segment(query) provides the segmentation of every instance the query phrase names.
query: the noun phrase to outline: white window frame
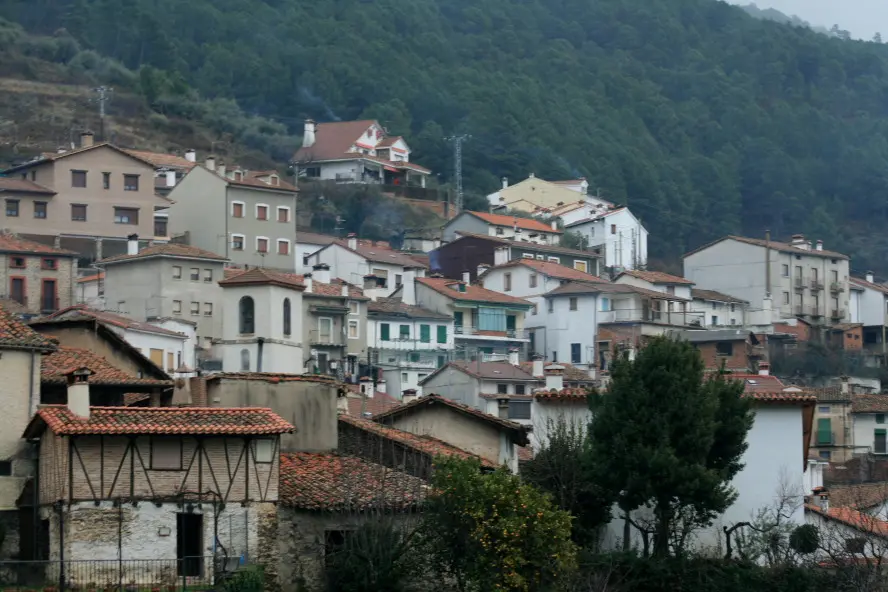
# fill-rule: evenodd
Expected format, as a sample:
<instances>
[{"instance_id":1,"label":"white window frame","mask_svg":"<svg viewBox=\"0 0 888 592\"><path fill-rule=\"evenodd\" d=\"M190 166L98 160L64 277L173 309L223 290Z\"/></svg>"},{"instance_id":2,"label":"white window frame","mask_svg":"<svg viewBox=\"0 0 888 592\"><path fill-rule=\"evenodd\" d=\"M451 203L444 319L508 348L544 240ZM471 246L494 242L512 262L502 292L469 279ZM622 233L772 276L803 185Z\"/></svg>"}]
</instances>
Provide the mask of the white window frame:
<instances>
[{"instance_id":1,"label":"white window frame","mask_svg":"<svg viewBox=\"0 0 888 592\"><path fill-rule=\"evenodd\" d=\"M291 214L291 208L288 206L276 206L276 214L275 221L280 223L279 217L279 212L284 209L287 213L287 220L281 223L288 223L292 221Z\"/></svg>"},{"instance_id":2,"label":"white window frame","mask_svg":"<svg viewBox=\"0 0 888 592\"><path fill-rule=\"evenodd\" d=\"M271 243L269 238L264 236L257 236L255 240L255 252L259 253L261 252L258 247L259 245L259 241L261 240L265 240L266 242L267 248L270 247ZM267 254L269 253L268 249L266 249L265 253Z\"/></svg>"},{"instance_id":3,"label":"white window frame","mask_svg":"<svg viewBox=\"0 0 888 592\"><path fill-rule=\"evenodd\" d=\"M201 310L199 301L191 301L190 304L190 315L193 316L200 316L200 310ZM195 306L196 304L196 308L195 310Z\"/></svg>"},{"instance_id":4,"label":"white window frame","mask_svg":"<svg viewBox=\"0 0 888 592\"><path fill-rule=\"evenodd\" d=\"M574 269L585 273L589 273L588 269L588 265L586 261L582 261L576 260L574 262ZM581 266L583 267L578 267Z\"/></svg>"},{"instance_id":5,"label":"white window frame","mask_svg":"<svg viewBox=\"0 0 888 592\"><path fill-rule=\"evenodd\" d=\"M552 263L560 264L560 258L558 257L553 256L549 256L547 259L548 262L554 262Z\"/></svg>"},{"instance_id":6,"label":"white window frame","mask_svg":"<svg viewBox=\"0 0 888 592\"><path fill-rule=\"evenodd\" d=\"M532 260L535 258L533 253L522 253L522 258L530 259Z\"/></svg>"},{"instance_id":7,"label":"white window frame","mask_svg":"<svg viewBox=\"0 0 888 592\"><path fill-rule=\"evenodd\" d=\"M282 255L279 251L279 247L280 243L287 243L287 253L283 254L283 255L288 256L292 254L292 247L290 239L277 239L276 244L277 248L276 249L275 254Z\"/></svg>"},{"instance_id":8,"label":"white window frame","mask_svg":"<svg viewBox=\"0 0 888 592\"><path fill-rule=\"evenodd\" d=\"M254 207L254 213L256 221L269 221L269 217L270 215L271 209L269 204L261 203L257 203ZM259 207L266 207L266 218L263 220L258 217Z\"/></svg>"},{"instance_id":9,"label":"white window frame","mask_svg":"<svg viewBox=\"0 0 888 592\"><path fill-rule=\"evenodd\" d=\"M245 217L245 206L246 206L245 202L241 201L232 201L231 204L231 209L230 216L235 218L234 213L234 207L236 204L241 205L243 216L240 218Z\"/></svg>"},{"instance_id":10,"label":"white window frame","mask_svg":"<svg viewBox=\"0 0 888 592\"><path fill-rule=\"evenodd\" d=\"M348 339L360 339L360 325L358 319L347 319L347 329L346 334ZM353 325L355 328L355 336L351 336L350 329Z\"/></svg>"},{"instance_id":11,"label":"white window frame","mask_svg":"<svg viewBox=\"0 0 888 592\"><path fill-rule=\"evenodd\" d=\"M172 303L172 310L174 315L180 315L181 313L182 305L182 301L180 300L173 300Z\"/></svg>"},{"instance_id":12,"label":"white window frame","mask_svg":"<svg viewBox=\"0 0 888 592\"><path fill-rule=\"evenodd\" d=\"M212 316L213 312L213 303L211 302L204 302L203 307L203 316L210 317Z\"/></svg>"},{"instance_id":13,"label":"white window frame","mask_svg":"<svg viewBox=\"0 0 888 592\"><path fill-rule=\"evenodd\" d=\"M349 314L352 315L360 315L360 309L361 303L358 301L350 301L349 304L350 311Z\"/></svg>"},{"instance_id":14,"label":"white window frame","mask_svg":"<svg viewBox=\"0 0 888 592\"><path fill-rule=\"evenodd\" d=\"M230 246L231 250L238 251L245 251L245 235L236 233L231 233L231 242ZM234 247L235 238L241 238L241 246L240 250Z\"/></svg>"},{"instance_id":15,"label":"white window frame","mask_svg":"<svg viewBox=\"0 0 888 592\"><path fill-rule=\"evenodd\" d=\"M536 257L537 260L545 260L545 256L540 254L539 253Z\"/></svg>"}]
</instances>

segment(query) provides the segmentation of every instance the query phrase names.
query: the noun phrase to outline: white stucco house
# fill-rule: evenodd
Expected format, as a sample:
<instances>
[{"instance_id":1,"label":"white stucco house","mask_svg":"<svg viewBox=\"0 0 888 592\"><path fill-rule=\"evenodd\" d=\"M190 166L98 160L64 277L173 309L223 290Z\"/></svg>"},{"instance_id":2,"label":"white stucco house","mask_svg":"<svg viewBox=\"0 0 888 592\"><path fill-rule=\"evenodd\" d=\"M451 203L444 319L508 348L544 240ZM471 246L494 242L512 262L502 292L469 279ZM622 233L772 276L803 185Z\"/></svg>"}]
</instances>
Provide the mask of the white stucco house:
<instances>
[{"instance_id":1,"label":"white stucco house","mask_svg":"<svg viewBox=\"0 0 888 592\"><path fill-rule=\"evenodd\" d=\"M445 242L450 242L465 234L472 234L545 245L559 245L563 231L558 228L557 221L545 222L540 220L512 215L470 211L463 211L451 220L444 226L442 237Z\"/></svg>"},{"instance_id":2,"label":"white stucco house","mask_svg":"<svg viewBox=\"0 0 888 592\"><path fill-rule=\"evenodd\" d=\"M749 303L740 299L717 291L692 288L692 301L690 307L691 311L699 314L700 326L704 328L733 326L746 326Z\"/></svg>"},{"instance_id":3,"label":"white stucco house","mask_svg":"<svg viewBox=\"0 0 888 592\"><path fill-rule=\"evenodd\" d=\"M648 251L648 231L637 217L626 207L605 207L588 205L583 208L575 209L561 216L565 230L578 233L587 239L589 247L603 247L606 267L619 271L624 270L642 269L647 265Z\"/></svg>"},{"instance_id":4,"label":"white stucco house","mask_svg":"<svg viewBox=\"0 0 888 592\"><path fill-rule=\"evenodd\" d=\"M297 230L293 249L295 260L295 268L298 273L311 273L312 267L308 259L310 255L335 242L337 238L333 236L310 232Z\"/></svg>"}]
</instances>

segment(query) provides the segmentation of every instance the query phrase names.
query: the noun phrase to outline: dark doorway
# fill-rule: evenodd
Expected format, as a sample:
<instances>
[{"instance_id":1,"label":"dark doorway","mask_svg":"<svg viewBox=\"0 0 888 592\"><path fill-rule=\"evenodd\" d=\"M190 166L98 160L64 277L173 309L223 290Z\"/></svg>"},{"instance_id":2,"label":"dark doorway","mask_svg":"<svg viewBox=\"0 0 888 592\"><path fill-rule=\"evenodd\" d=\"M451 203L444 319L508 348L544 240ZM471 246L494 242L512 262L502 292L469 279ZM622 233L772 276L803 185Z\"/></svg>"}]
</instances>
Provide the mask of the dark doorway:
<instances>
[{"instance_id":1,"label":"dark doorway","mask_svg":"<svg viewBox=\"0 0 888 592\"><path fill-rule=\"evenodd\" d=\"M12 278L11 281L10 298L20 304L27 305L25 287L25 278Z\"/></svg>"},{"instance_id":2,"label":"dark doorway","mask_svg":"<svg viewBox=\"0 0 888 592\"><path fill-rule=\"evenodd\" d=\"M203 568L203 546L202 542L203 534L203 516L199 514L179 513L177 517L177 548L178 576L198 577L202 576Z\"/></svg>"},{"instance_id":3,"label":"dark doorway","mask_svg":"<svg viewBox=\"0 0 888 592\"><path fill-rule=\"evenodd\" d=\"M57 310L57 294L56 281L52 280L44 279L42 283L41 292L41 312L51 312Z\"/></svg>"}]
</instances>

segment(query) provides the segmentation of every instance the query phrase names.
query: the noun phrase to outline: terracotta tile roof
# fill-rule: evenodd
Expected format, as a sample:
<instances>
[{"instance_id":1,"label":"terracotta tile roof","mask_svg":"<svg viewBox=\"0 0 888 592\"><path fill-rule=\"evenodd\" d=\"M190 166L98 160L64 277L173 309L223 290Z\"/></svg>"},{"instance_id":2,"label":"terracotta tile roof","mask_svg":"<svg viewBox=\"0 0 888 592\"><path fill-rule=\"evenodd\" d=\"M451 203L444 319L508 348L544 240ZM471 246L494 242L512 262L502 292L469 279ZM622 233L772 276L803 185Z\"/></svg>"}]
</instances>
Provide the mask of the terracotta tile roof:
<instances>
[{"instance_id":1,"label":"terracotta tile roof","mask_svg":"<svg viewBox=\"0 0 888 592\"><path fill-rule=\"evenodd\" d=\"M280 503L285 506L306 510L321 511L359 511L371 509L405 510L420 504L425 497L427 486L423 480L418 478L357 457L332 454L298 452L281 454L280 462Z\"/></svg>"},{"instance_id":2,"label":"terracotta tile roof","mask_svg":"<svg viewBox=\"0 0 888 592\"><path fill-rule=\"evenodd\" d=\"M334 378L325 376L308 374L294 374L263 372L221 372L212 374L207 377L207 381L232 380L260 381L275 384L283 382L309 382L322 383L332 385L339 385L339 382Z\"/></svg>"},{"instance_id":3,"label":"terracotta tile roof","mask_svg":"<svg viewBox=\"0 0 888 592\"><path fill-rule=\"evenodd\" d=\"M888 482L871 483L847 485L833 485L828 488L829 502L832 507L843 507L864 510L878 506L888 501Z\"/></svg>"},{"instance_id":4,"label":"terracotta tile roof","mask_svg":"<svg viewBox=\"0 0 888 592\"><path fill-rule=\"evenodd\" d=\"M667 284L692 285L695 283L685 278L658 271L626 270L619 275L626 275L647 281L654 284Z\"/></svg>"},{"instance_id":5,"label":"terracotta tile roof","mask_svg":"<svg viewBox=\"0 0 888 592\"><path fill-rule=\"evenodd\" d=\"M300 190L295 186L283 179L279 178L277 185L271 184L270 180L267 181L257 176L249 174L239 180L226 177L225 179L229 184L234 185L255 188L284 191L297 192Z\"/></svg>"},{"instance_id":6,"label":"terracotta tile roof","mask_svg":"<svg viewBox=\"0 0 888 592\"><path fill-rule=\"evenodd\" d=\"M403 136L387 136L380 141L376 144L376 148L387 148L392 146L399 140L403 140Z\"/></svg>"},{"instance_id":7,"label":"terracotta tile roof","mask_svg":"<svg viewBox=\"0 0 888 592\"><path fill-rule=\"evenodd\" d=\"M59 346L57 350L49 355L43 355L41 362L41 379L43 383L66 384L66 375L72 371L84 367L89 368L94 374L90 376L89 383L99 385L137 385L156 386L161 387L174 385L172 380L141 378L132 375L111 364L107 359L90 350L63 346Z\"/></svg>"},{"instance_id":8,"label":"terracotta tile roof","mask_svg":"<svg viewBox=\"0 0 888 592\"><path fill-rule=\"evenodd\" d=\"M219 285L224 287L231 286L254 285L274 285L282 287L300 290L304 290L305 286L302 282L302 277L295 274L289 274L276 272L263 268L254 268L236 273L226 274L226 278L218 282Z\"/></svg>"},{"instance_id":9,"label":"terracotta tile roof","mask_svg":"<svg viewBox=\"0 0 888 592\"><path fill-rule=\"evenodd\" d=\"M574 249L569 249L564 247L552 245L544 245L522 240L512 240L488 235L459 231L457 229L456 233L460 238L450 242L446 245L453 245L463 238L469 238L482 239L486 240L516 249L531 251L536 251L549 254L556 255L583 257L591 259L602 258L601 252L590 250L585 251Z\"/></svg>"},{"instance_id":10,"label":"terracotta tile roof","mask_svg":"<svg viewBox=\"0 0 888 592\"><path fill-rule=\"evenodd\" d=\"M58 249L44 244L23 238L11 232L0 232L0 253L28 254L29 255L46 255L72 257L78 256L75 252L62 249Z\"/></svg>"},{"instance_id":11,"label":"terracotta tile roof","mask_svg":"<svg viewBox=\"0 0 888 592\"><path fill-rule=\"evenodd\" d=\"M520 258L490 268L478 278L481 279L493 270L519 266L524 266L536 270L545 275L553 278L594 283L610 283L605 280L597 276L556 263L527 258Z\"/></svg>"},{"instance_id":12,"label":"terracotta tile roof","mask_svg":"<svg viewBox=\"0 0 888 592\"><path fill-rule=\"evenodd\" d=\"M56 349L56 344L44 336L36 332L21 321L7 308L0 306L0 349L34 349L48 351Z\"/></svg>"},{"instance_id":13,"label":"terracotta tile roof","mask_svg":"<svg viewBox=\"0 0 888 592\"><path fill-rule=\"evenodd\" d=\"M692 298L695 299L731 303L748 304L748 302L744 300L719 292L712 290L707 290L695 288L692 288Z\"/></svg>"},{"instance_id":14,"label":"terracotta tile roof","mask_svg":"<svg viewBox=\"0 0 888 592\"><path fill-rule=\"evenodd\" d=\"M415 261L422 267L428 269L430 268L431 264L429 255L425 253L410 253L408 256Z\"/></svg>"},{"instance_id":15,"label":"terracotta tile roof","mask_svg":"<svg viewBox=\"0 0 888 592\"><path fill-rule=\"evenodd\" d=\"M85 305L81 304L65 308L43 317L35 319L35 323L44 323L56 321L61 322L72 320L79 320L85 317L94 319L100 322L128 330L150 333L183 339L186 339L186 335L144 322L137 321L125 315L112 312L95 310Z\"/></svg>"},{"instance_id":16,"label":"terracotta tile roof","mask_svg":"<svg viewBox=\"0 0 888 592\"><path fill-rule=\"evenodd\" d=\"M579 294L636 294L650 298L665 299L673 301L687 301L687 299L681 298L673 295L628 284L619 284L607 282L592 283L586 282L571 282L562 285L546 294L546 296L555 296Z\"/></svg>"},{"instance_id":17,"label":"terracotta tile roof","mask_svg":"<svg viewBox=\"0 0 888 592\"><path fill-rule=\"evenodd\" d=\"M888 286L880 284L868 282L863 279L852 277L849 280L852 285L858 286L862 288L868 288L880 292L884 294L888 294Z\"/></svg>"},{"instance_id":18,"label":"terracotta tile roof","mask_svg":"<svg viewBox=\"0 0 888 592\"><path fill-rule=\"evenodd\" d=\"M563 367L563 379L565 383L593 383L593 379L589 376L588 371L566 363L559 362L559 365ZM525 372L531 375L533 374L533 362L520 362L520 368ZM538 377L542 382L546 379L543 377Z\"/></svg>"},{"instance_id":19,"label":"terracotta tile roof","mask_svg":"<svg viewBox=\"0 0 888 592\"><path fill-rule=\"evenodd\" d=\"M506 361L486 362L476 362L461 360L455 360L441 367L423 380L427 380L436 374L450 368L456 369L470 376L481 379L528 382L542 380L532 377L532 368L527 370L521 366L516 366Z\"/></svg>"},{"instance_id":20,"label":"terracotta tile roof","mask_svg":"<svg viewBox=\"0 0 888 592\"><path fill-rule=\"evenodd\" d=\"M888 522L882 520L875 516L870 515L852 508L844 507L835 507L831 505L827 511L813 504L805 504L806 511L812 511L828 519L833 520L861 531L874 534L883 537L888 537Z\"/></svg>"},{"instance_id":21,"label":"terracotta tile roof","mask_svg":"<svg viewBox=\"0 0 888 592\"><path fill-rule=\"evenodd\" d=\"M132 255L126 254L102 259L97 263L102 264L113 263L151 257L169 257L191 259L198 259L220 261L227 261L226 257L194 246L172 243L166 243L149 246L141 250L136 254Z\"/></svg>"},{"instance_id":22,"label":"terracotta tile roof","mask_svg":"<svg viewBox=\"0 0 888 592\"><path fill-rule=\"evenodd\" d=\"M583 388L565 388L560 391L552 390L541 390L534 393L533 398L537 400L548 401L577 402L584 402L588 400L589 392Z\"/></svg>"},{"instance_id":23,"label":"terracotta tile roof","mask_svg":"<svg viewBox=\"0 0 888 592\"><path fill-rule=\"evenodd\" d=\"M147 393L125 393L123 396L123 402L124 406L135 406L140 403L150 400L151 395Z\"/></svg>"},{"instance_id":24,"label":"terracotta tile roof","mask_svg":"<svg viewBox=\"0 0 888 592\"><path fill-rule=\"evenodd\" d=\"M15 178L11 177L0 176L0 193L10 192L15 193L28 193L48 195L53 195L57 192L53 190L26 179Z\"/></svg>"},{"instance_id":25,"label":"terracotta tile roof","mask_svg":"<svg viewBox=\"0 0 888 592\"><path fill-rule=\"evenodd\" d=\"M328 245L340 240L337 237L298 229L296 231L296 244L303 244Z\"/></svg>"},{"instance_id":26,"label":"terracotta tile roof","mask_svg":"<svg viewBox=\"0 0 888 592\"><path fill-rule=\"evenodd\" d=\"M375 301L371 301L368 305L368 315L379 316L395 316L407 318L411 318L441 320L452 320L451 316L446 315L439 313L414 305L404 304L400 298L379 298Z\"/></svg>"},{"instance_id":27,"label":"terracotta tile roof","mask_svg":"<svg viewBox=\"0 0 888 592\"><path fill-rule=\"evenodd\" d=\"M407 268L422 268L423 266L420 262L414 259L410 255L392 249L386 245L377 244L375 245L369 244L365 241L358 241L357 248L353 249L349 248L347 240L339 239L335 244L354 253L356 253L371 262L383 263L400 266ZM329 248L328 246L321 250Z\"/></svg>"},{"instance_id":28,"label":"terracotta tile roof","mask_svg":"<svg viewBox=\"0 0 888 592\"><path fill-rule=\"evenodd\" d=\"M564 234L561 230L554 230L551 225L538 220L502 214L494 214L482 212L470 211L466 211L463 213L476 217L489 224L510 227L515 227L534 232L540 232L552 234Z\"/></svg>"},{"instance_id":29,"label":"terracotta tile roof","mask_svg":"<svg viewBox=\"0 0 888 592\"><path fill-rule=\"evenodd\" d=\"M852 413L888 413L888 395L876 394L857 394L852 397Z\"/></svg>"},{"instance_id":30,"label":"terracotta tile roof","mask_svg":"<svg viewBox=\"0 0 888 592\"><path fill-rule=\"evenodd\" d=\"M103 148L109 149L139 161L150 167L151 163L139 157L129 153L125 150L107 142L100 142L89 146L66 150L63 152L45 152L41 154L40 158L6 169L5 173L7 173L40 165L65 158L69 156Z\"/></svg>"},{"instance_id":31,"label":"terracotta tile roof","mask_svg":"<svg viewBox=\"0 0 888 592\"><path fill-rule=\"evenodd\" d=\"M306 287L304 275L281 272L261 268L255 268L251 270L246 270L234 268L225 268L224 273L224 280L219 285L261 284L271 283L288 287L296 287L301 286ZM348 286L348 299L367 300L361 289L335 277L329 284L312 279L312 293L305 292L303 297L320 296L343 298L342 291L342 285Z\"/></svg>"},{"instance_id":32,"label":"terracotta tile roof","mask_svg":"<svg viewBox=\"0 0 888 592\"><path fill-rule=\"evenodd\" d=\"M514 443L523 446L529 442L528 435L531 430L530 427L505 419L499 418L474 408L453 401L435 394L430 394L418 398L411 402L397 407L374 417L374 421L381 422L431 406L441 406L472 417L506 430L512 434Z\"/></svg>"},{"instance_id":33,"label":"terracotta tile roof","mask_svg":"<svg viewBox=\"0 0 888 592\"><path fill-rule=\"evenodd\" d=\"M360 120L358 121L350 121L319 123L316 125L314 146L308 147L300 147L294 155L293 160L301 163L337 159L347 152L354 143L360 140L370 126L378 123L374 120ZM353 156L361 156L357 154Z\"/></svg>"},{"instance_id":34,"label":"terracotta tile roof","mask_svg":"<svg viewBox=\"0 0 888 592\"><path fill-rule=\"evenodd\" d=\"M533 304L529 301L500 293L473 284L465 286L465 291L461 292L457 288L461 281L444 278L425 278L417 278L417 282L437 292L457 301L484 302L524 306L529 309Z\"/></svg>"},{"instance_id":35,"label":"terracotta tile roof","mask_svg":"<svg viewBox=\"0 0 888 592\"><path fill-rule=\"evenodd\" d=\"M770 393L779 392L786 388L784 384L778 377L771 375L762 376L764 375L745 373L731 373L726 375L727 379L742 381L744 384L744 393L750 393L759 392Z\"/></svg>"},{"instance_id":36,"label":"terracotta tile roof","mask_svg":"<svg viewBox=\"0 0 888 592\"><path fill-rule=\"evenodd\" d=\"M359 394L356 396L347 396L348 414L353 417L366 418L372 417L378 414L388 411L402 404L399 400L386 393L377 391L373 397L364 397L360 395L359 385L348 384L347 388L350 392Z\"/></svg>"},{"instance_id":37,"label":"terracotta tile roof","mask_svg":"<svg viewBox=\"0 0 888 592\"><path fill-rule=\"evenodd\" d=\"M29 308L23 304L15 300L8 298L0 298L0 306L15 315L23 315L30 314Z\"/></svg>"},{"instance_id":38,"label":"terracotta tile roof","mask_svg":"<svg viewBox=\"0 0 888 592\"><path fill-rule=\"evenodd\" d=\"M761 403L778 403L801 404L803 405L816 403L817 399L816 396L806 392L792 392L780 391L776 392L756 391L750 392L744 392L744 397L750 398Z\"/></svg>"},{"instance_id":39,"label":"terracotta tile roof","mask_svg":"<svg viewBox=\"0 0 888 592\"><path fill-rule=\"evenodd\" d=\"M713 241L685 254L684 258L725 240L733 240L747 244L763 247L770 246L770 248L781 252L793 254L802 254L819 257L843 259L850 259L847 255L837 252L824 250L818 251L813 248L811 250L799 248L788 243L777 241L773 241L768 242L763 239L750 238L733 235L729 235Z\"/></svg>"},{"instance_id":40,"label":"terracotta tile roof","mask_svg":"<svg viewBox=\"0 0 888 592\"><path fill-rule=\"evenodd\" d=\"M77 283L86 283L99 280L104 279L105 275L104 272L99 272L99 273L81 277L77 279Z\"/></svg>"},{"instance_id":41,"label":"terracotta tile roof","mask_svg":"<svg viewBox=\"0 0 888 592\"><path fill-rule=\"evenodd\" d=\"M37 415L51 431L59 435L141 434L200 435L268 435L288 433L294 431L294 427L270 409L249 407L239 408L181 407L91 407L89 419L75 416L66 405L41 406Z\"/></svg>"},{"instance_id":42,"label":"terracotta tile roof","mask_svg":"<svg viewBox=\"0 0 888 592\"><path fill-rule=\"evenodd\" d=\"M122 149L126 153L149 163L156 168L177 168L189 170L196 166L195 162L190 161L183 157L171 154L129 149Z\"/></svg>"},{"instance_id":43,"label":"terracotta tile roof","mask_svg":"<svg viewBox=\"0 0 888 592\"><path fill-rule=\"evenodd\" d=\"M417 435L378 423L379 419L370 420L342 414L338 418L340 422L380 437L400 444L419 453L426 455L432 459L437 456L455 456L461 458L480 459L483 467L496 468L495 464L472 453L452 445L442 440L426 435Z\"/></svg>"}]
</instances>

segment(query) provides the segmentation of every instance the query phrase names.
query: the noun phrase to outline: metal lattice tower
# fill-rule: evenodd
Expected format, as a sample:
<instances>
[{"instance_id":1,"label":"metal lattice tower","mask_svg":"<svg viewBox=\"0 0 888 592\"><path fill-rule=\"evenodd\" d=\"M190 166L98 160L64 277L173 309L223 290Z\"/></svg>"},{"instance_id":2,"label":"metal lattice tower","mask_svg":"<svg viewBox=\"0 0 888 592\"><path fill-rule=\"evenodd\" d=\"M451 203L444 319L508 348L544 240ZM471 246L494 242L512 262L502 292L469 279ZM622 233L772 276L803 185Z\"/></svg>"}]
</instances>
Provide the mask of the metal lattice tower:
<instances>
[{"instance_id":1,"label":"metal lattice tower","mask_svg":"<svg viewBox=\"0 0 888 592\"><path fill-rule=\"evenodd\" d=\"M106 141L105 131L106 103L110 102L111 95L115 89L103 86L98 87L93 89L97 96L93 99L99 106L100 124L100 141Z\"/></svg>"},{"instance_id":2,"label":"metal lattice tower","mask_svg":"<svg viewBox=\"0 0 888 592\"><path fill-rule=\"evenodd\" d=\"M454 167L456 191L456 197L454 206L455 212L460 212L463 208L464 199L462 177L462 143L472 137L469 135L463 134L444 138L448 141L453 142L454 146Z\"/></svg>"}]
</instances>

